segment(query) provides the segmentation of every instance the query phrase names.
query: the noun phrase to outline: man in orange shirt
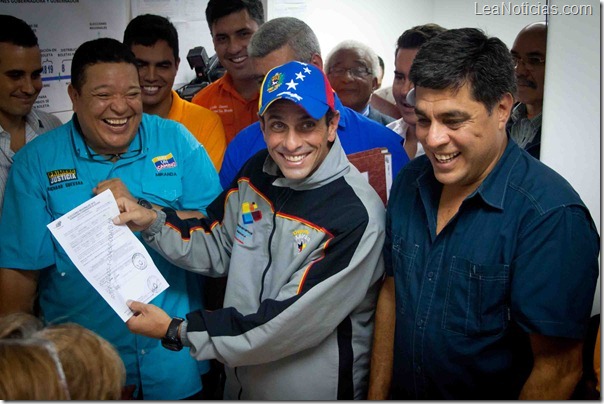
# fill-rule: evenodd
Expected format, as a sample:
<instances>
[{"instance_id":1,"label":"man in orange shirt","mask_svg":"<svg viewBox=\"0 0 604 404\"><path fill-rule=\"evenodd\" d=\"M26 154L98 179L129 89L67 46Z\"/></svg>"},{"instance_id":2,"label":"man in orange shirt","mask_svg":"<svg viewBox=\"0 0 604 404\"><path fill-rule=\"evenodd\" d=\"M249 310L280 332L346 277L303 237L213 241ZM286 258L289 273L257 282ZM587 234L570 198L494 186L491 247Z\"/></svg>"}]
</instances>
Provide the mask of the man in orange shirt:
<instances>
[{"instance_id":1,"label":"man in orange shirt","mask_svg":"<svg viewBox=\"0 0 604 404\"><path fill-rule=\"evenodd\" d=\"M173 24L165 18L157 15L146 14L135 17L128 25L124 34L124 43L129 47L136 57L143 102L144 113L153 114L182 123L205 148L217 171L220 170L226 146L225 132L220 117L208 109L194 104L180 98L176 92L172 89L180 61L179 55L178 34Z\"/></svg>"},{"instance_id":2,"label":"man in orange shirt","mask_svg":"<svg viewBox=\"0 0 604 404\"><path fill-rule=\"evenodd\" d=\"M192 102L207 108L219 114L226 133L227 144L236 136L239 131L258 120L258 93L259 83L253 73L252 62L247 53L247 46L253 34L264 22L264 13L263 6L260 0L209 0L206 10L206 15L216 54L220 63L227 71L224 76L203 89L193 97Z\"/></svg>"}]
</instances>

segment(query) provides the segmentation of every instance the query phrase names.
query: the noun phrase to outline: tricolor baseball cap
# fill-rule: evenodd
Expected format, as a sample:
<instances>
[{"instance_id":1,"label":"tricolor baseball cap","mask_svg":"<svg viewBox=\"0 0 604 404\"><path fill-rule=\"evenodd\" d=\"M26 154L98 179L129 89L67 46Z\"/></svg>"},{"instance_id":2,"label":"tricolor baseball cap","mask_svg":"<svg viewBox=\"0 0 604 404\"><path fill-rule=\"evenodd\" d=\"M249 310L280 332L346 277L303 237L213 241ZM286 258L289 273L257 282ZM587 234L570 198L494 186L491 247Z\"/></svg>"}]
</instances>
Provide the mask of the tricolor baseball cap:
<instances>
[{"instance_id":1,"label":"tricolor baseball cap","mask_svg":"<svg viewBox=\"0 0 604 404\"><path fill-rule=\"evenodd\" d=\"M259 115L262 116L273 102L280 99L290 100L305 109L312 118L318 120L324 116L330 108L335 111L334 93L328 79L322 71L315 66L297 61L293 61L274 68L268 72L263 81L259 101Z\"/></svg>"}]
</instances>

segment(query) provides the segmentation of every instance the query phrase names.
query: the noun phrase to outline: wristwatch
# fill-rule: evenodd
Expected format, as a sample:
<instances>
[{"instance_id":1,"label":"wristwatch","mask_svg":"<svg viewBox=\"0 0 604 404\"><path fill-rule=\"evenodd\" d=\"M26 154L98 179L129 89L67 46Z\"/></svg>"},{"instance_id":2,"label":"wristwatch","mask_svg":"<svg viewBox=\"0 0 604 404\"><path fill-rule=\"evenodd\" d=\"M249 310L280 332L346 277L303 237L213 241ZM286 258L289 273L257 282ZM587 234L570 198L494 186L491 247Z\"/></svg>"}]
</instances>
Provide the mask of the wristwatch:
<instances>
[{"instance_id":1,"label":"wristwatch","mask_svg":"<svg viewBox=\"0 0 604 404\"><path fill-rule=\"evenodd\" d=\"M178 332L180 324L185 320L182 318L174 317L171 321L165 336L161 339L162 346L167 349L174 351L180 351L183 347L183 345Z\"/></svg>"},{"instance_id":2,"label":"wristwatch","mask_svg":"<svg viewBox=\"0 0 604 404\"><path fill-rule=\"evenodd\" d=\"M149 209L153 209L153 207L151 203L145 199L141 198L139 198L137 202L137 204L145 208Z\"/></svg>"}]
</instances>

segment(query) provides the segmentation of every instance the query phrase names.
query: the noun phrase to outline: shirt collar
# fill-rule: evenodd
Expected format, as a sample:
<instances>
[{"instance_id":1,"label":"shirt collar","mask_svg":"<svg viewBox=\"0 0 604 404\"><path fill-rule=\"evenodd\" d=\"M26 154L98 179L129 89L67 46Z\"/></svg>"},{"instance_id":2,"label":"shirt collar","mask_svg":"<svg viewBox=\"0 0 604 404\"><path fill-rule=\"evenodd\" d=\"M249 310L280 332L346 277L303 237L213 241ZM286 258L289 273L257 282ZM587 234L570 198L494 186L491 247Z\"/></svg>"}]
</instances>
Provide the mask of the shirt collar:
<instances>
[{"instance_id":1,"label":"shirt collar","mask_svg":"<svg viewBox=\"0 0 604 404\"><path fill-rule=\"evenodd\" d=\"M522 103L519 103L513 108L511 116L513 122L516 122L524 118L529 119L530 122L537 126L541 126L542 117L542 113L538 114L532 118L528 118L527 114L528 114L527 110L526 105Z\"/></svg>"},{"instance_id":2,"label":"shirt collar","mask_svg":"<svg viewBox=\"0 0 604 404\"><path fill-rule=\"evenodd\" d=\"M477 189L467 199L479 194L483 200L489 205L498 209L502 210L503 208L511 172L521 154L521 150L516 143L512 141L508 138L508 142L505 151L493 169Z\"/></svg>"},{"instance_id":3,"label":"shirt collar","mask_svg":"<svg viewBox=\"0 0 604 404\"><path fill-rule=\"evenodd\" d=\"M41 128L44 128L42 121L37 114L35 110L36 109L32 109L28 115L26 117L26 121L29 126L37 133L39 133Z\"/></svg>"},{"instance_id":4,"label":"shirt collar","mask_svg":"<svg viewBox=\"0 0 604 404\"><path fill-rule=\"evenodd\" d=\"M352 110L347 109L341 102L341 101L335 92L334 93L334 104L335 108L340 114L340 118L339 122L338 127L342 129L345 129L347 124L348 115Z\"/></svg>"},{"instance_id":5,"label":"shirt collar","mask_svg":"<svg viewBox=\"0 0 604 404\"><path fill-rule=\"evenodd\" d=\"M361 115L364 115L362 116L368 117L369 113L369 104L368 104L361 113Z\"/></svg>"},{"instance_id":6,"label":"shirt collar","mask_svg":"<svg viewBox=\"0 0 604 404\"><path fill-rule=\"evenodd\" d=\"M27 126L29 126L34 133L40 133L40 128L44 128L43 124L41 120L34 109L32 107L32 110L25 116L26 130L26 134L28 131ZM5 130L0 124L0 132L4 132Z\"/></svg>"},{"instance_id":7,"label":"shirt collar","mask_svg":"<svg viewBox=\"0 0 604 404\"><path fill-rule=\"evenodd\" d=\"M284 177L281 172L278 166L269 154L267 156L263 166L263 171L269 175L277 177L273 183L274 186L283 187L288 187L298 191L318 188L327 184L347 173L350 169L350 164L343 150L338 136L337 135L327 155L321 164L310 176L300 180L292 180Z\"/></svg>"},{"instance_id":8,"label":"shirt collar","mask_svg":"<svg viewBox=\"0 0 604 404\"><path fill-rule=\"evenodd\" d=\"M521 150L516 143L512 141L508 137L508 142L503 154L493 169L475 191L470 194L466 199L480 197L486 204L500 210L503 209L506 193L512 170L521 154ZM435 178L431 163L427 163L425 171L418 175L416 184L419 188L429 192L428 200L438 200L442 186Z\"/></svg>"},{"instance_id":9,"label":"shirt collar","mask_svg":"<svg viewBox=\"0 0 604 404\"><path fill-rule=\"evenodd\" d=\"M227 71L221 78L218 84L221 90L225 91L241 101L246 104L253 103L253 102L258 103L259 97L259 93L256 93L255 97L254 97L249 100L245 100L238 92L235 88L232 77Z\"/></svg>"}]
</instances>

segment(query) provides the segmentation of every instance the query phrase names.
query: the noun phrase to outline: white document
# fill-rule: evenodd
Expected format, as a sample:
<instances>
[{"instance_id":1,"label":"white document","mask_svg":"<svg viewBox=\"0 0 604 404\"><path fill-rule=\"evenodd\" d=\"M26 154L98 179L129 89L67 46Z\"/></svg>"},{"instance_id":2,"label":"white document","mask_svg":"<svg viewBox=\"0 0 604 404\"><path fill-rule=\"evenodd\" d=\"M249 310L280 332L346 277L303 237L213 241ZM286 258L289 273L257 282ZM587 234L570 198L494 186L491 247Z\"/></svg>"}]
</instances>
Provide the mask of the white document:
<instances>
[{"instance_id":1,"label":"white document","mask_svg":"<svg viewBox=\"0 0 604 404\"><path fill-rule=\"evenodd\" d=\"M145 247L128 227L115 225L111 220L120 213L117 204L111 191L107 190L67 213L47 226L77 268L87 280L101 295L125 323L133 314L126 302L131 299L147 303L170 286L153 262Z\"/></svg>"}]
</instances>

